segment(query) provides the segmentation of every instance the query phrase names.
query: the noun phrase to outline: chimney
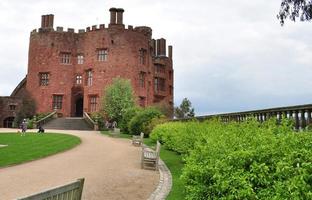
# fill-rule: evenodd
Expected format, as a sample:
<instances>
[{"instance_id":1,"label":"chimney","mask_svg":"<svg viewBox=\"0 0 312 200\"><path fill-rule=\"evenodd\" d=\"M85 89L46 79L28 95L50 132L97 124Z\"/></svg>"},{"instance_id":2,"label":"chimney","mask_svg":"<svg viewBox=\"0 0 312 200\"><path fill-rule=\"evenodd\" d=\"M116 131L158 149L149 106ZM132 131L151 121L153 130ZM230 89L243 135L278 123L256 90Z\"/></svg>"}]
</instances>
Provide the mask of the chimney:
<instances>
[{"instance_id":1,"label":"chimney","mask_svg":"<svg viewBox=\"0 0 312 200\"><path fill-rule=\"evenodd\" d=\"M171 60L172 58L172 46L170 44L168 47L168 56Z\"/></svg>"},{"instance_id":2,"label":"chimney","mask_svg":"<svg viewBox=\"0 0 312 200\"><path fill-rule=\"evenodd\" d=\"M109 9L110 13L110 24L116 24L116 15L117 9L115 8L111 8Z\"/></svg>"},{"instance_id":3,"label":"chimney","mask_svg":"<svg viewBox=\"0 0 312 200\"><path fill-rule=\"evenodd\" d=\"M160 39L157 39L156 42L156 56L160 56L161 54L160 41Z\"/></svg>"},{"instance_id":4,"label":"chimney","mask_svg":"<svg viewBox=\"0 0 312 200\"><path fill-rule=\"evenodd\" d=\"M117 14L117 24L121 24L122 26L123 22L123 15L124 9L120 8L118 8L117 10L116 8Z\"/></svg>"},{"instance_id":5,"label":"chimney","mask_svg":"<svg viewBox=\"0 0 312 200\"><path fill-rule=\"evenodd\" d=\"M48 18L49 20L48 19L49 24L48 22L48 28L53 28L54 19L54 15L52 14L50 14Z\"/></svg>"},{"instance_id":6,"label":"chimney","mask_svg":"<svg viewBox=\"0 0 312 200\"><path fill-rule=\"evenodd\" d=\"M160 38L162 39L159 39L159 44L160 44L159 48L159 52L160 52L159 56L166 56L166 40L164 38Z\"/></svg>"},{"instance_id":7,"label":"chimney","mask_svg":"<svg viewBox=\"0 0 312 200\"><path fill-rule=\"evenodd\" d=\"M48 15L42 15L41 18L41 28L44 29L53 29L54 15L52 14Z\"/></svg>"}]
</instances>

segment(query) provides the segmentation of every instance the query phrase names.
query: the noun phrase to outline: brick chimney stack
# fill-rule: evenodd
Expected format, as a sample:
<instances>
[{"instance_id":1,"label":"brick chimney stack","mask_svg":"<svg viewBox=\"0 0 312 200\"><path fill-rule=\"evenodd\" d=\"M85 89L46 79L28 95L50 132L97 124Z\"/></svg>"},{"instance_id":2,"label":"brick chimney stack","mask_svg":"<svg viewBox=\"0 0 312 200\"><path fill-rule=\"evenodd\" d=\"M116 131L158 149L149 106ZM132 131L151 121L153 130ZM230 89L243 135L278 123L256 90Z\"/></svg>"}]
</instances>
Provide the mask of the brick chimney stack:
<instances>
[{"instance_id":1,"label":"brick chimney stack","mask_svg":"<svg viewBox=\"0 0 312 200\"><path fill-rule=\"evenodd\" d=\"M116 8L117 14L117 24L123 25L123 15L124 9L120 8L118 8L117 10Z\"/></svg>"},{"instance_id":2,"label":"brick chimney stack","mask_svg":"<svg viewBox=\"0 0 312 200\"><path fill-rule=\"evenodd\" d=\"M115 8L111 8L109 9L110 13L110 24L116 24L116 17L117 9Z\"/></svg>"},{"instance_id":3,"label":"brick chimney stack","mask_svg":"<svg viewBox=\"0 0 312 200\"><path fill-rule=\"evenodd\" d=\"M53 29L54 17L54 15L52 14L48 14L50 15L42 15L41 18L41 28L44 29Z\"/></svg>"},{"instance_id":4,"label":"brick chimney stack","mask_svg":"<svg viewBox=\"0 0 312 200\"><path fill-rule=\"evenodd\" d=\"M168 56L171 60L172 58L172 50L173 48L170 44L168 47Z\"/></svg>"}]
</instances>

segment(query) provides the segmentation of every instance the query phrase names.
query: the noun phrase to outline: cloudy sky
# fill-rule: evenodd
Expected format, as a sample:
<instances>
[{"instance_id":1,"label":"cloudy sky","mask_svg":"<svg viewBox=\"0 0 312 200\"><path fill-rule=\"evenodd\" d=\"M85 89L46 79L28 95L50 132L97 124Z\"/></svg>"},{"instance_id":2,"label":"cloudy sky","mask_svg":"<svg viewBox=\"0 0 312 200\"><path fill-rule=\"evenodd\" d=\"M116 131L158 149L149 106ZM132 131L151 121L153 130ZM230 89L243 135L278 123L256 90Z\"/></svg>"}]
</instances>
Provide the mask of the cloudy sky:
<instances>
[{"instance_id":1,"label":"cloudy sky","mask_svg":"<svg viewBox=\"0 0 312 200\"><path fill-rule=\"evenodd\" d=\"M0 69L0 96L8 96L27 73L27 60L29 37L30 30L40 27L41 14L55 14L54 26L79 29L102 23L109 24L109 7L120 7L125 9L124 18L124 24L138 26L144 25L149 26L153 29L153 38L163 37L167 39L167 44L173 45L175 78L175 104L179 105L184 97L190 98L197 115L248 110L302 104L312 103L312 27L309 22L299 22L295 23L288 21L282 28L276 17L279 10L280 0L269 1L257 0L195 0L191 1L181 0L159 0L155 1L137 0L108 0L52 0L0 0Z\"/></svg>"}]
</instances>

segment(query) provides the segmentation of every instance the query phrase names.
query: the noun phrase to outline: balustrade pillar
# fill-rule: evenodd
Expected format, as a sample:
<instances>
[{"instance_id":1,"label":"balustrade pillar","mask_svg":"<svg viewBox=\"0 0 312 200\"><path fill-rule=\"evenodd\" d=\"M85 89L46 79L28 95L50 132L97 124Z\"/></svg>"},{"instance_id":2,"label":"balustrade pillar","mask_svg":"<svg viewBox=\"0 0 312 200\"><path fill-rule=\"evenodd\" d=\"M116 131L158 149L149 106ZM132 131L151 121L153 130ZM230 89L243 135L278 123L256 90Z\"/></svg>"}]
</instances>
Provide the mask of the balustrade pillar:
<instances>
[{"instance_id":1,"label":"balustrade pillar","mask_svg":"<svg viewBox=\"0 0 312 200\"><path fill-rule=\"evenodd\" d=\"M298 130L299 130L299 122L298 111L294 111L294 115L295 129Z\"/></svg>"},{"instance_id":2,"label":"balustrade pillar","mask_svg":"<svg viewBox=\"0 0 312 200\"><path fill-rule=\"evenodd\" d=\"M306 127L308 127L310 125L311 121L311 111L310 110L306 110L307 116L306 123Z\"/></svg>"},{"instance_id":3,"label":"balustrade pillar","mask_svg":"<svg viewBox=\"0 0 312 200\"><path fill-rule=\"evenodd\" d=\"M300 110L300 130L301 130L305 129L306 125L305 112L304 110Z\"/></svg>"}]
</instances>

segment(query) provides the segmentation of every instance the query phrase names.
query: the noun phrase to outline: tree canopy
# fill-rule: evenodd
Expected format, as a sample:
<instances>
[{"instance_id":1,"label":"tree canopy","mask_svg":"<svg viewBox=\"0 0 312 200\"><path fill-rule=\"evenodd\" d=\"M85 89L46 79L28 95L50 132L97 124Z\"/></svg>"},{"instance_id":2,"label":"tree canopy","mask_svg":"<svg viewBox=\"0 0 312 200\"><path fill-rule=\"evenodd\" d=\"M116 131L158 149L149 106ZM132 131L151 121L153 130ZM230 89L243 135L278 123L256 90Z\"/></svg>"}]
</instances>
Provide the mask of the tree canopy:
<instances>
[{"instance_id":1,"label":"tree canopy","mask_svg":"<svg viewBox=\"0 0 312 200\"><path fill-rule=\"evenodd\" d=\"M102 100L103 104L103 109L105 113L110 119L118 122L119 123L122 119L122 117L127 110L135 105L135 99L133 94L133 90L131 84L129 80L118 78L116 78L111 85L107 86L105 90L105 94Z\"/></svg>"},{"instance_id":2,"label":"tree canopy","mask_svg":"<svg viewBox=\"0 0 312 200\"><path fill-rule=\"evenodd\" d=\"M185 97L179 107L175 107L174 112L175 117L178 118L183 118L194 117L195 113L194 112L194 108L192 108L191 101L186 98Z\"/></svg>"},{"instance_id":3,"label":"tree canopy","mask_svg":"<svg viewBox=\"0 0 312 200\"><path fill-rule=\"evenodd\" d=\"M308 21L312 19L312 1L310 0L282 0L280 10L278 15L277 16L280 21L281 25L283 25L284 24L286 19L288 18L293 21L296 21L297 17L298 18L302 21Z\"/></svg>"}]
</instances>

